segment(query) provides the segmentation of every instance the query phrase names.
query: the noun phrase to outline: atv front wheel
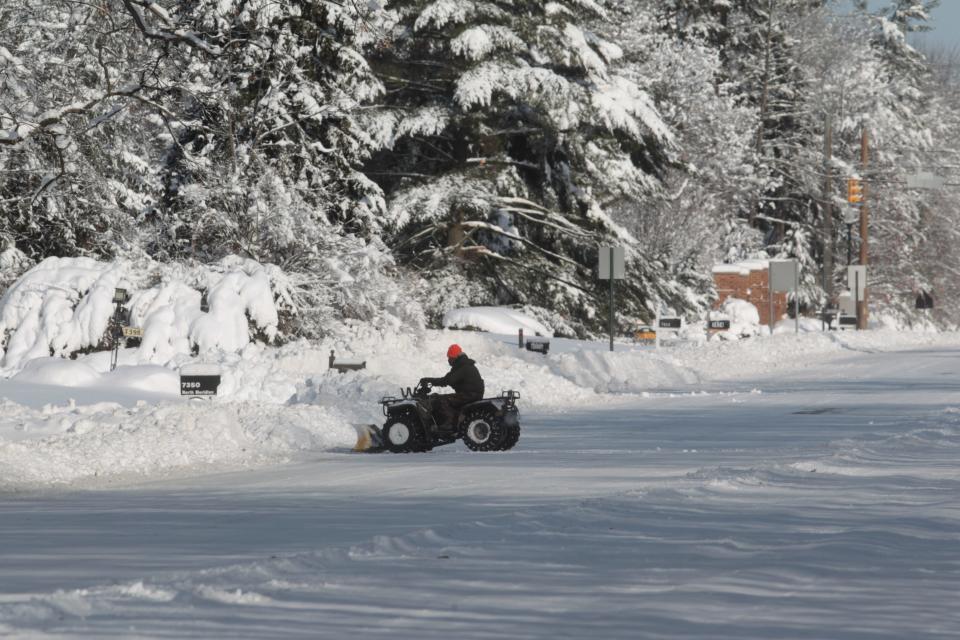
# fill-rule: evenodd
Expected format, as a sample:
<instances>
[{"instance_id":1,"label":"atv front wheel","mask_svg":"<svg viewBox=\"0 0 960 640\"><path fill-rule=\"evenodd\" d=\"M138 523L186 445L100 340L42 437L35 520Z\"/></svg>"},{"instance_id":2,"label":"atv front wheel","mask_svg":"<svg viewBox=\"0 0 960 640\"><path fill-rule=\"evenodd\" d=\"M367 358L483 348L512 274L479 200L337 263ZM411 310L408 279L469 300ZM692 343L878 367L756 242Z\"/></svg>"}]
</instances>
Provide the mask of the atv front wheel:
<instances>
[{"instance_id":1,"label":"atv front wheel","mask_svg":"<svg viewBox=\"0 0 960 640\"><path fill-rule=\"evenodd\" d=\"M504 437L500 445L499 450L504 451L511 449L516 445L519 440L520 434L520 427L518 424L506 427Z\"/></svg>"},{"instance_id":2,"label":"atv front wheel","mask_svg":"<svg viewBox=\"0 0 960 640\"><path fill-rule=\"evenodd\" d=\"M502 423L490 412L484 412L470 416L463 433L463 440L467 447L473 451L493 451L499 448L505 435Z\"/></svg>"},{"instance_id":3,"label":"atv front wheel","mask_svg":"<svg viewBox=\"0 0 960 640\"><path fill-rule=\"evenodd\" d=\"M382 430L383 443L392 453L403 453L428 450L425 444L423 435L417 425L411 424L399 418L391 418L384 426Z\"/></svg>"}]
</instances>

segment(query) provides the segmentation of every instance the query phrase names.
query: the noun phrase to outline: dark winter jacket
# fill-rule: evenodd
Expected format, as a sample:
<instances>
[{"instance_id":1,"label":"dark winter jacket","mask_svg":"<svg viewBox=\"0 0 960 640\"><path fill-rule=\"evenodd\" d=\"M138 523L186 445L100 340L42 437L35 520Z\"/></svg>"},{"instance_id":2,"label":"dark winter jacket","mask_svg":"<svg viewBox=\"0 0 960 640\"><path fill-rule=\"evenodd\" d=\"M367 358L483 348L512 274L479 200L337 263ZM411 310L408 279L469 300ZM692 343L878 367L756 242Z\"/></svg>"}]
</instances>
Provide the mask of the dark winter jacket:
<instances>
[{"instance_id":1,"label":"dark winter jacket","mask_svg":"<svg viewBox=\"0 0 960 640\"><path fill-rule=\"evenodd\" d=\"M478 399L482 398L484 393L484 382L473 360L469 359L466 354L462 354L453 361L451 370L443 378L425 378L425 380L436 386L445 386L452 387L456 393L473 395Z\"/></svg>"}]
</instances>

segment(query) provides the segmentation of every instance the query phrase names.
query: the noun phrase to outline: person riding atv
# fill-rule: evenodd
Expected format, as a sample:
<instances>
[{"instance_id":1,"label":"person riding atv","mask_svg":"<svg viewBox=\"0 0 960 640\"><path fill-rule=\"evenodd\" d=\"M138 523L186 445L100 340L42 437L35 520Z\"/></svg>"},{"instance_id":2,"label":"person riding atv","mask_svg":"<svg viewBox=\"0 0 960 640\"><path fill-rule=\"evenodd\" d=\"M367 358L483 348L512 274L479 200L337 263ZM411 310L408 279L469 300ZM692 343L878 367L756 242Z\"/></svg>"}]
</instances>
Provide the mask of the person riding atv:
<instances>
[{"instance_id":1,"label":"person riding atv","mask_svg":"<svg viewBox=\"0 0 960 640\"><path fill-rule=\"evenodd\" d=\"M435 399L434 410L438 420L438 426L442 429L453 429L460 408L483 398L485 385L474 361L467 357L459 345L453 344L448 348L447 357L451 370L444 376L440 378L421 378L420 383L425 382L435 386L445 386L454 388L454 394L436 394Z\"/></svg>"}]
</instances>

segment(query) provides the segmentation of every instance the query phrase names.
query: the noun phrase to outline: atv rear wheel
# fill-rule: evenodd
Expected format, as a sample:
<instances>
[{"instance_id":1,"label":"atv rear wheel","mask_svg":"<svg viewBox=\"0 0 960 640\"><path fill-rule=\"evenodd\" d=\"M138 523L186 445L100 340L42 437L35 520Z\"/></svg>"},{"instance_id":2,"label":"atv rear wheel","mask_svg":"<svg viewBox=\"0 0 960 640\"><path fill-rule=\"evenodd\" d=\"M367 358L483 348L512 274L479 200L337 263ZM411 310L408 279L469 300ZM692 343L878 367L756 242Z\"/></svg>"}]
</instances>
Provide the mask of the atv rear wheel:
<instances>
[{"instance_id":1,"label":"atv rear wheel","mask_svg":"<svg viewBox=\"0 0 960 640\"><path fill-rule=\"evenodd\" d=\"M424 435L419 426L401 418L390 418L382 429L382 440L388 450L394 453L403 453L429 450L424 441Z\"/></svg>"},{"instance_id":2,"label":"atv rear wheel","mask_svg":"<svg viewBox=\"0 0 960 640\"><path fill-rule=\"evenodd\" d=\"M463 433L463 440L467 447L473 451L493 451L498 449L505 436L503 425L489 410L481 413L473 414L467 421Z\"/></svg>"}]
</instances>

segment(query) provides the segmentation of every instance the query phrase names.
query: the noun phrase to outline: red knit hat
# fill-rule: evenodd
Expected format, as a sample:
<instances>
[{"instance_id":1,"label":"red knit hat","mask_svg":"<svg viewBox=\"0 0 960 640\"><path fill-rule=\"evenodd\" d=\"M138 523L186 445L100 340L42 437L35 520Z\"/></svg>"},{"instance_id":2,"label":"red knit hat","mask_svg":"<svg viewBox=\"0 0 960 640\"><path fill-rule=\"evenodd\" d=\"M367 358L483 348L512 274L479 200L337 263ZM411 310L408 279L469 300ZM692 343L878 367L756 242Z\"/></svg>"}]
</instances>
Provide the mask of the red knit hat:
<instances>
[{"instance_id":1,"label":"red knit hat","mask_svg":"<svg viewBox=\"0 0 960 640\"><path fill-rule=\"evenodd\" d=\"M452 344L448 349L447 354L447 358L450 359L459 357L463 352L461 348L458 344Z\"/></svg>"}]
</instances>

